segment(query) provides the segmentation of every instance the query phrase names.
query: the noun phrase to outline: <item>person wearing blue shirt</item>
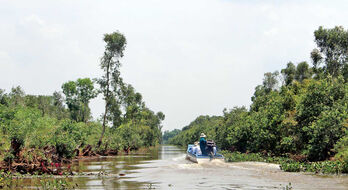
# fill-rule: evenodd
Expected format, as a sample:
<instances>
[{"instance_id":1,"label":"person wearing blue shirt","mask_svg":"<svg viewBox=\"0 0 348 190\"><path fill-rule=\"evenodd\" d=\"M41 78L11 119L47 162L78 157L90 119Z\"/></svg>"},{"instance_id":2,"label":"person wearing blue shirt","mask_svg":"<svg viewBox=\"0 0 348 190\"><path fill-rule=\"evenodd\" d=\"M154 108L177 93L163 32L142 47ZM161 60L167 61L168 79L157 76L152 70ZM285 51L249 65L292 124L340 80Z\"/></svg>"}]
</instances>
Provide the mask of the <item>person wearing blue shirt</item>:
<instances>
[{"instance_id":1,"label":"person wearing blue shirt","mask_svg":"<svg viewBox=\"0 0 348 190\"><path fill-rule=\"evenodd\" d=\"M203 133L202 132L200 136L200 140L199 142L201 151L203 156L207 156L206 146L207 142L205 138L206 138L206 135Z\"/></svg>"}]
</instances>

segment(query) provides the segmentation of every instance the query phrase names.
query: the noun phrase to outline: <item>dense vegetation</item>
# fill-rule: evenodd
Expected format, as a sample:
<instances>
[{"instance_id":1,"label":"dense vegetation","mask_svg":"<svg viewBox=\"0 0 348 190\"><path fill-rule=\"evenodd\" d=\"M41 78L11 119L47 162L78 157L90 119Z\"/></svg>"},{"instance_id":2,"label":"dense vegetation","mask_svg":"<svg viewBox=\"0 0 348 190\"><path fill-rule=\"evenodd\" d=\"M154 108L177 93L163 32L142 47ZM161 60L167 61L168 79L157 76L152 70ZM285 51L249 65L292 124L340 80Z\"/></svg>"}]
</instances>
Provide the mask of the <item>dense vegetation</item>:
<instances>
[{"instance_id":1,"label":"dense vegetation","mask_svg":"<svg viewBox=\"0 0 348 190\"><path fill-rule=\"evenodd\" d=\"M180 129L175 129L171 131L168 130L164 131L163 135L162 136L162 142L163 144L167 144L169 139L179 134L181 131Z\"/></svg>"},{"instance_id":2,"label":"dense vegetation","mask_svg":"<svg viewBox=\"0 0 348 190\"><path fill-rule=\"evenodd\" d=\"M255 88L250 108L238 107L229 110L225 109L222 116L200 116L189 125L183 128L182 132L169 140L170 144L185 145L197 140L201 132L205 132L209 139L215 139L221 149L246 153L261 153L268 155L290 157L303 162L311 162L332 159L336 160L342 165L340 171L348 172L348 52L348 31L339 26L328 30L320 26L314 33L317 49L311 51L312 67L306 62L301 62L296 65L290 62L280 71L265 73L263 83Z\"/></svg>"},{"instance_id":3,"label":"dense vegetation","mask_svg":"<svg viewBox=\"0 0 348 190\"><path fill-rule=\"evenodd\" d=\"M0 89L0 161L3 168L12 169L22 172L33 172L40 169L45 173L45 166L50 163L63 161L78 156L101 154L116 153L121 150L127 151L144 146L153 146L161 142L161 123L165 115L161 112L155 113L146 106L141 94L130 85L123 82L119 70L120 64L119 59L126 45L125 37L117 32L105 35L106 48L100 67L110 73L98 79L80 78L75 81L69 81L61 85L64 96L59 92L55 92L51 95L27 95L20 86L14 88L8 93ZM92 119L89 104L90 100L96 97L99 93L103 93L106 104L106 108L102 123ZM100 84L98 88L95 83Z\"/></svg>"}]
</instances>

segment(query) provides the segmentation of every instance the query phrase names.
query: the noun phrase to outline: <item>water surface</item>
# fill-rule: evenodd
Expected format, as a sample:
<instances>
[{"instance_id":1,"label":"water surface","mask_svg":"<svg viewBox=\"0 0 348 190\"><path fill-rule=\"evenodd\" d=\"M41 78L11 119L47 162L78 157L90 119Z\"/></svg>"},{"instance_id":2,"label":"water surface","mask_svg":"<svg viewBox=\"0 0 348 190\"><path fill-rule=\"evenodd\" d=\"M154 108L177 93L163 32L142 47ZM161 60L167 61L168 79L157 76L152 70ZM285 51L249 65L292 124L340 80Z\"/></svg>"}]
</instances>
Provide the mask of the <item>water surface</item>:
<instances>
[{"instance_id":1,"label":"water surface","mask_svg":"<svg viewBox=\"0 0 348 190\"><path fill-rule=\"evenodd\" d=\"M280 170L279 165L255 162L227 163L219 163L199 164L193 163L185 159L185 151L175 146L162 146L157 149L141 153L111 157L104 157L77 161L73 163L74 171L81 174L70 179L77 184L80 189L282 189L291 183L292 189L348 189L348 176L344 175L340 176L322 176L303 173L294 173L284 172ZM34 179L26 179L26 184L32 184Z\"/></svg>"}]
</instances>

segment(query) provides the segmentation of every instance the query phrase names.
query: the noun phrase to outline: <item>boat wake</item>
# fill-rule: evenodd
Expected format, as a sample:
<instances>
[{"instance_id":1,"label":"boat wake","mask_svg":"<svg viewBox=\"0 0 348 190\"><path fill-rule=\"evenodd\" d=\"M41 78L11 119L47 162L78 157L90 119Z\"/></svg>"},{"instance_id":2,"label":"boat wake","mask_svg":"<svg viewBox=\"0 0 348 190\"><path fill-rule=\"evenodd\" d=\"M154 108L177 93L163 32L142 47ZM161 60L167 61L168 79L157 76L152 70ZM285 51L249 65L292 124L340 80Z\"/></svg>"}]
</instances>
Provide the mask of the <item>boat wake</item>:
<instances>
[{"instance_id":1,"label":"boat wake","mask_svg":"<svg viewBox=\"0 0 348 190\"><path fill-rule=\"evenodd\" d=\"M180 155L182 156L171 158L173 159L171 160L176 162L185 160L186 155L184 154Z\"/></svg>"}]
</instances>

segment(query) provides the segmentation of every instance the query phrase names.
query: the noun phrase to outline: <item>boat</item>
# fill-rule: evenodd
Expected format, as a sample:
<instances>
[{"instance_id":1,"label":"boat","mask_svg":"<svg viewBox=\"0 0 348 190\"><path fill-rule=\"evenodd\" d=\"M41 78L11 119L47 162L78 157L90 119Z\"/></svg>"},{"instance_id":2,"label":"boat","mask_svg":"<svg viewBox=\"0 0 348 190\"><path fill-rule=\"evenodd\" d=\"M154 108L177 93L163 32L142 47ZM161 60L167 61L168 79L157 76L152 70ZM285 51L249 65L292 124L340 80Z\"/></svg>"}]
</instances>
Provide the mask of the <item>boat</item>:
<instances>
[{"instance_id":1,"label":"boat","mask_svg":"<svg viewBox=\"0 0 348 190\"><path fill-rule=\"evenodd\" d=\"M220 154L216 153L215 155L207 155L209 156L201 155L197 155L192 153L192 151L191 151L194 146L193 144L189 144L187 150L186 159L187 159L195 163L201 164L202 163L220 162L224 162L224 156Z\"/></svg>"}]
</instances>

